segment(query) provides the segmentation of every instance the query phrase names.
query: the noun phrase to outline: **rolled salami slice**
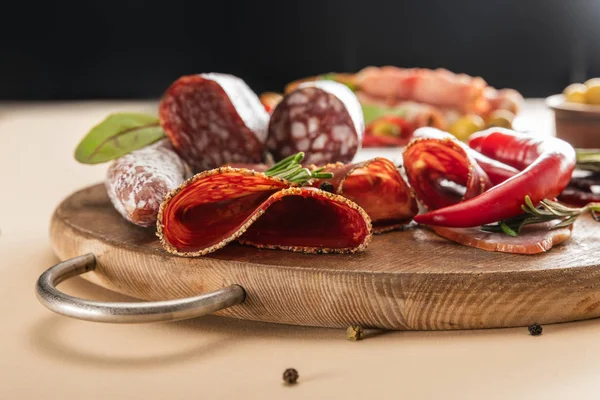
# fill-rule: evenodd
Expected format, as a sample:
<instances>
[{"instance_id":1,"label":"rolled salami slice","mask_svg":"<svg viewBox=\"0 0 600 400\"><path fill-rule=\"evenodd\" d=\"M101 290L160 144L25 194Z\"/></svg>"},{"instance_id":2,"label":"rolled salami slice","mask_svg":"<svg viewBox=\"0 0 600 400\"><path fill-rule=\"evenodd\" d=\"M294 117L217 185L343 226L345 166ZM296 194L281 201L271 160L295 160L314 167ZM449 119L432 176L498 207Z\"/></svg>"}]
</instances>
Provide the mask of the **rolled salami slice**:
<instances>
[{"instance_id":1,"label":"rolled salami slice","mask_svg":"<svg viewBox=\"0 0 600 400\"><path fill-rule=\"evenodd\" d=\"M234 241L262 248L268 248L310 253L351 253L364 250L372 237L372 228L370 219L363 209L346 198L311 187L300 187L283 179L269 176L253 170L224 167L200 173L189 179L168 195L161 206L157 224L157 231L165 250L186 257L200 256L213 252Z\"/></svg>"},{"instance_id":2,"label":"rolled salami slice","mask_svg":"<svg viewBox=\"0 0 600 400\"><path fill-rule=\"evenodd\" d=\"M393 162L388 159L379 157L353 164L346 164L338 163L326 165L324 171L333 173L333 178L326 180L317 180L313 182L313 187L322 187L324 182L330 183L334 193L341 195L356 203L366 211L372 221L374 233L382 233L406 226L418 212L418 206L413 193L397 169Z\"/></svg>"},{"instance_id":3,"label":"rolled salami slice","mask_svg":"<svg viewBox=\"0 0 600 400\"><path fill-rule=\"evenodd\" d=\"M233 162L246 163L259 163L263 158L269 116L257 96L242 79L231 75L218 73L203 73L203 74L183 76L170 85L164 94L159 105L160 122L178 154L197 172L218 167L224 164Z\"/></svg>"},{"instance_id":4,"label":"rolled salami slice","mask_svg":"<svg viewBox=\"0 0 600 400\"><path fill-rule=\"evenodd\" d=\"M427 209L433 210L455 204L474 197L484 192L492 186L491 180L466 146L451 135L432 128L421 128L415 132L415 137L404 150L403 157L404 168L409 182L419 199Z\"/></svg>"},{"instance_id":5,"label":"rolled salami slice","mask_svg":"<svg viewBox=\"0 0 600 400\"><path fill-rule=\"evenodd\" d=\"M310 164L323 164L337 162L351 162L361 145L364 128L364 120L360 104L352 91L344 84L326 80L303 83L295 90L285 96L272 112L268 130L267 148L272 154L276 162L298 152L305 152L305 163Z\"/></svg>"},{"instance_id":6,"label":"rolled salami slice","mask_svg":"<svg viewBox=\"0 0 600 400\"><path fill-rule=\"evenodd\" d=\"M108 169L105 184L109 198L117 211L127 220L139 226L147 227L155 225L160 205L168 193L180 185L188 175L189 169L175 152L166 138L147 147L129 153L113 161Z\"/></svg>"}]
</instances>

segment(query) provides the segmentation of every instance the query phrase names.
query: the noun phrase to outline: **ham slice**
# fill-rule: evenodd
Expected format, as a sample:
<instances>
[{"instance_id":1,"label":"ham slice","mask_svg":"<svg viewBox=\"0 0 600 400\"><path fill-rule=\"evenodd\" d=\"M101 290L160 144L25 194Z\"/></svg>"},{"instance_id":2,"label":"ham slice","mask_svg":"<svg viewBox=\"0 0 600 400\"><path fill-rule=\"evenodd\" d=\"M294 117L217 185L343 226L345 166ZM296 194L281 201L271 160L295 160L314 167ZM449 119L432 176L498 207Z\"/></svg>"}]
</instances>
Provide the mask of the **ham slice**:
<instances>
[{"instance_id":1,"label":"ham slice","mask_svg":"<svg viewBox=\"0 0 600 400\"><path fill-rule=\"evenodd\" d=\"M452 228L432 226L433 231L440 236L458 243L488 251L518 254L536 254L545 252L549 250L553 247L570 239L572 233L573 225L552 230L549 230L553 223L545 223L525 226L517 237L509 236L501 232L487 232L477 227L471 228Z\"/></svg>"}]
</instances>

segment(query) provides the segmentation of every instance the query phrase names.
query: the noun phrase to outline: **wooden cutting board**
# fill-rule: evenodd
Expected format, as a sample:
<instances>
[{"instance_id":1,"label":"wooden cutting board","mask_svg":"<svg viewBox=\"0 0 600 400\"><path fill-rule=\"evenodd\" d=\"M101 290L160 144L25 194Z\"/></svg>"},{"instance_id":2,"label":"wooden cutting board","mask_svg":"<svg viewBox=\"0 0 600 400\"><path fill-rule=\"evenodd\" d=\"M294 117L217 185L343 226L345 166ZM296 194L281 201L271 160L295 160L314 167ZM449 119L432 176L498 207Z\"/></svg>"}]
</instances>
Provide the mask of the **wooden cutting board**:
<instances>
[{"instance_id":1,"label":"wooden cutting board","mask_svg":"<svg viewBox=\"0 0 600 400\"><path fill-rule=\"evenodd\" d=\"M99 184L74 193L60 204L53 215L50 232L53 247L61 260L89 253L97 255L97 269L83 276L88 280L109 289L141 299L162 300L192 296L233 284L240 284L248 293L244 303L219 312L223 316L271 322L313 326L346 327L352 324L398 330L440 330L524 326L537 322L541 324L587 319L600 316L600 225L587 216L576 223L573 239L541 255L516 255L484 251L459 245L441 238L424 228L414 228L375 236L365 252L351 255L311 255L275 250L264 250L233 244L206 257L186 258L171 255L163 250L152 228L140 228L124 220L111 206L103 185Z\"/></svg>"}]
</instances>

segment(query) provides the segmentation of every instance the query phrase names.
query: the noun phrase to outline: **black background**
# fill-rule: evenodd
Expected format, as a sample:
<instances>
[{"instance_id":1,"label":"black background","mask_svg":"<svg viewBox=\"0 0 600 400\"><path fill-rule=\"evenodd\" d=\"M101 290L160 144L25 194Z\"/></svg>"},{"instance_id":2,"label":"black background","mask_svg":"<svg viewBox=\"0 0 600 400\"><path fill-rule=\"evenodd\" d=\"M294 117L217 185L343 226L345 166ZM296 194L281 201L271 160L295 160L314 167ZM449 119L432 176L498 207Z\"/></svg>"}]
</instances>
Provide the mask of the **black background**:
<instances>
[{"instance_id":1,"label":"black background","mask_svg":"<svg viewBox=\"0 0 600 400\"><path fill-rule=\"evenodd\" d=\"M331 71L353 72L367 65L396 65L406 67L444 67L453 71L481 76L495 87L514 87L528 97L543 97L561 91L567 84L600 75L600 0L523 1L354 1L280 1L264 2L204 1L124 2L110 1L45 3L15 2L2 5L0 13L0 100L44 100L157 98L171 82L181 75L202 72L227 72L243 77L255 91L273 90L280 91L285 83L304 76Z\"/></svg>"}]
</instances>

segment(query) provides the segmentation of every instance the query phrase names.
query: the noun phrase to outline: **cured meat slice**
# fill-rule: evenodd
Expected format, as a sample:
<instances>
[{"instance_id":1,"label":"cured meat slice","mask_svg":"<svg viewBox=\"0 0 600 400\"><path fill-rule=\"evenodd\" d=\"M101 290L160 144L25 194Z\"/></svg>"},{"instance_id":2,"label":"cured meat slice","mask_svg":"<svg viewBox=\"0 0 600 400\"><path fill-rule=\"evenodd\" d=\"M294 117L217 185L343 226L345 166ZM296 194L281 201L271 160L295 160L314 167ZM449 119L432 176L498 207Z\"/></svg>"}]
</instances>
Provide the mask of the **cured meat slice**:
<instances>
[{"instance_id":1,"label":"cured meat slice","mask_svg":"<svg viewBox=\"0 0 600 400\"><path fill-rule=\"evenodd\" d=\"M162 126L178 154L197 172L217 167L230 162L249 163L257 163L263 161L264 145L269 116L259 99L243 80L232 75L217 73L202 73L204 74L182 76L169 86L159 103L159 118Z\"/></svg>"},{"instance_id":2,"label":"cured meat slice","mask_svg":"<svg viewBox=\"0 0 600 400\"><path fill-rule=\"evenodd\" d=\"M267 149L271 152L276 162L298 152L305 152L305 162L309 164L324 164L332 162L351 162L361 145L364 128L364 121L360 104L350 89L343 84L331 81L316 81L302 84L295 90L285 96L272 113L268 129Z\"/></svg>"},{"instance_id":3,"label":"cured meat slice","mask_svg":"<svg viewBox=\"0 0 600 400\"><path fill-rule=\"evenodd\" d=\"M464 145L450 135L431 128L422 128L414 133L416 138L407 146L403 154L404 166L409 183L424 206L431 210L445 207L474 197L484 192L492 186L490 179Z\"/></svg>"},{"instance_id":4,"label":"cured meat slice","mask_svg":"<svg viewBox=\"0 0 600 400\"><path fill-rule=\"evenodd\" d=\"M137 225L147 227L155 225L160 205L167 194L181 184L189 173L189 169L175 152L166 138L147 147L129 153L113 161L108 169L105 182L108 195L115 209L127 220Z\"/></svg>"},{"instance_id":5,"label":"cured meat slice","mask_svg":"<svg viewBox=\"0 0 600 400\"><path fill-rule=\"evenodd\" d=\"M583 207L590 203L600 203L600 172L594 172L579 170L575 170L567 188L558 196L558 200L569 205L577 207Z\"/></svg>"},{"instance_id":6,"label":"cured meat slice","mask_svg":"<svg viewBox=\"0 0 600 400\"><path fill-rule=\"evenodd\" d=\"M473 149L463 142L457 141L456 143L463 148L464 151L472 157L488 176L492 184L496 185L519 173L519 170L511 166L491 158ZM441 130L432 128L420 128L413 133L413 138L430 138L443 139L447 138L454 139L454 137L450 134Z\"/></svg>"},{"instance_id":7,"label":"cured meat slice","mask_svg":"<svg viewBox=\"0 0 600 400\"><path fill-rule=\"evenodd\" d=\"M550 230L551 224L542 224L528 225L522 228L518 236L514 237L498 232L488 232L476 227L470 228L452 228L437 226L432 226L433 231L440 236L458 243L488 251L503 252L517 254L536 254L548 251L554 246L564 242L570 239L572 233L573 225Z\"/></svg>"},{"instance_id":8,"label":"cured meat slice","mask_svg":"<svg viewBox=\"0 0 600 400\"><path fill-rule=\"evenodd\" d=\"M402 227L408 224L418 211L416 200L412 192L392 162L384 158L375 158L360 163L352 164L346 164L338 163L325 166L324 172L332 172L334 175L332 179L324 180L316 180L312 185L320 188L324 181L331 183L334 193L341 195L354 202L364 209L372 220L374 233L381 233Z\"/></svg>"},{"instance_id":9,"label":"cured meat slice","mask_svg":"<svg viewBox=\"0 0 600 400\"><path fill-rule=\"evenodd\" d=\"M390 104L395 104L401 101L408 100L446 108L457 109L464 113L481 111L489 106L482 95L488 84L480 77L473 77L463 74L456 74L444 69L438 69L434 70L418 68L399 68L394 66L374 67L370 66L363 69L356 74L355 81L359 92L369 96L379 98Z\"/></svg>"},{"instance_id":10,"label":"cured meat slice","mask_svg":"<svg viewBox=\"0 0 600 400\"><path fill-rule=\"evenodd\" d=\"M169 194L161 205L157 225L157 232L165 249L172 253L188 257L204 255L216 251L234 240L258 247L271 248L310 253L350 253L364 250L372 237L372 227L370 219L363 209L346 198L311 187L298 187L283 179L268 176L252 170L223 167L195 175Z\"/></svg>"}]
</instances>

